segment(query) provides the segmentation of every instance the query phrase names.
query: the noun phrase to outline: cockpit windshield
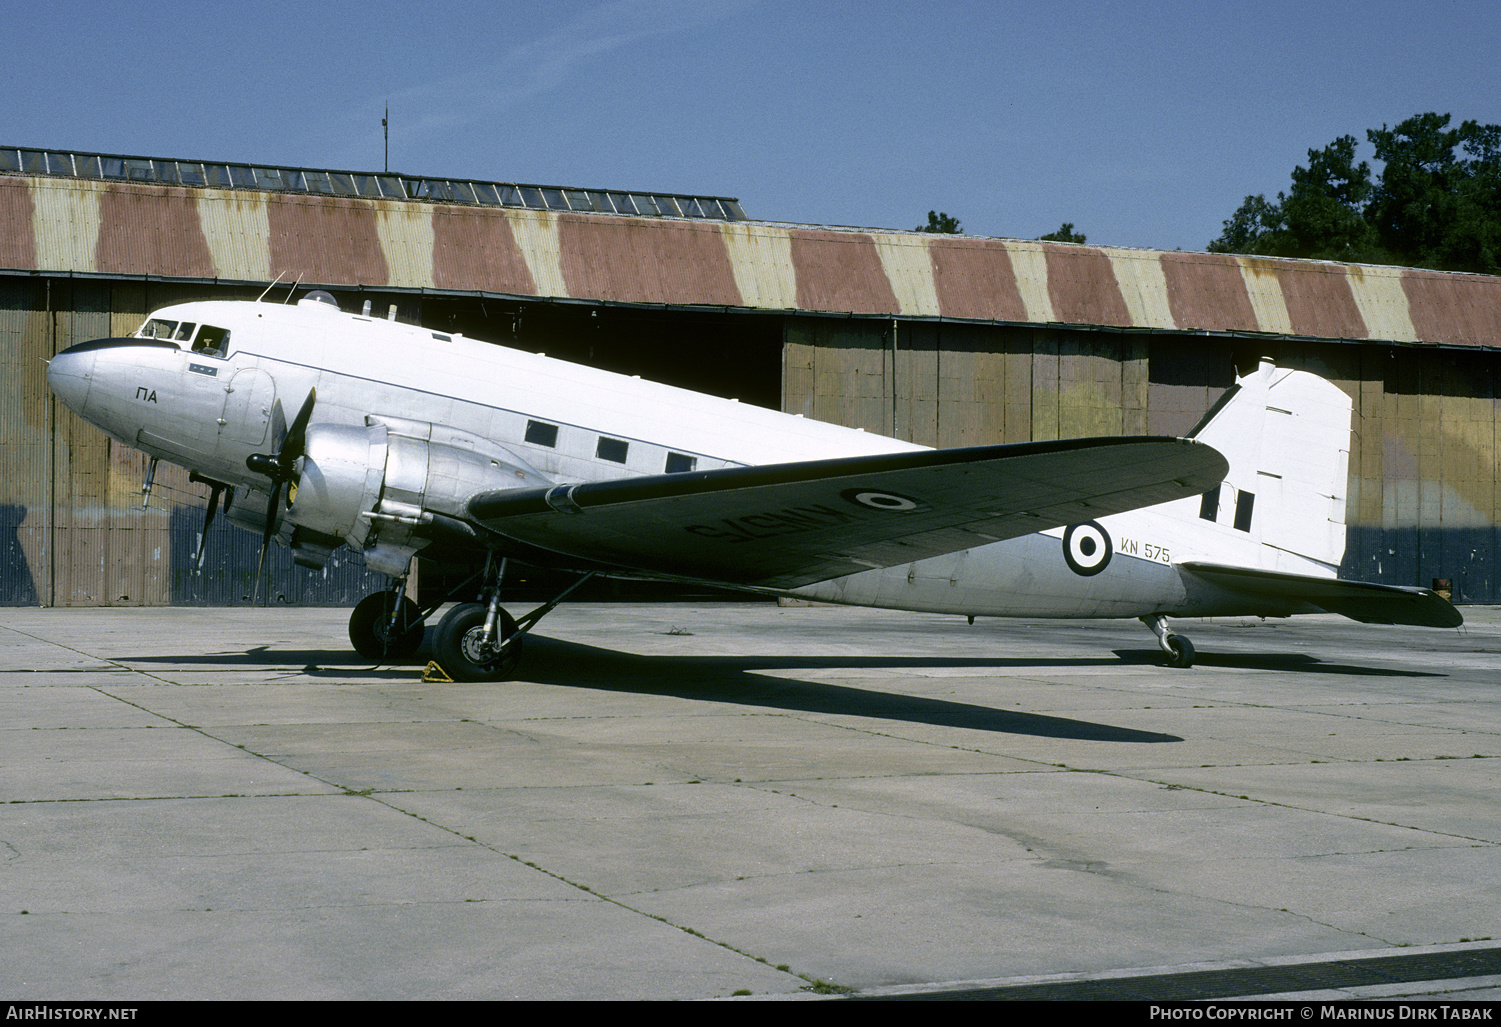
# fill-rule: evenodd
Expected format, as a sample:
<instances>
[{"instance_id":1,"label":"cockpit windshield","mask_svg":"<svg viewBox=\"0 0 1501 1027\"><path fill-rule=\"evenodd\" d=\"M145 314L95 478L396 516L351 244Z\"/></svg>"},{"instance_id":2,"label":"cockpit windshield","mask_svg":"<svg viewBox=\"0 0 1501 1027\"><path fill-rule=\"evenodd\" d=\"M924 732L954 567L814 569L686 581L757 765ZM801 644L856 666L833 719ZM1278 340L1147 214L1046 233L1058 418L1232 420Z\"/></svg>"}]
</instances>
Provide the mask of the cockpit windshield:
<instances>
[{"instance_id":1,"label":"cockpit windshield","mask_svg":"<svg viewBox=\"0 0 1501 1027\"><path fill-rule=\"evenodd\" d=\"M221 357L227 354L227 346L230 333L228 329L205 324L200 327L198 323L157 318L151 318L136 333L138 338L169 340L180 343L190 343L192 352Z\"/></svg>"},{"instance_id":2,"label":"cockpit windshield","mask_svg":"<svg viewBox=\"0 0 1501 1027\"><path fill-rule=\"evenodd\" d=\"M138 332L137 336L141 338L172 340L178 331L179 322L175 321L154 318L147 321ZM187 326L191 329L191 325Z\"/></svg>"},{"instance_id":3,"label":"cockpit windshield","mask_svg":"<svg viewBox=\"0 0 1501 1027\"><path fill-rule=\"evenodd\" d=\"M226 356L230 333L228 329L205 324L199 332L197 338L192 347L193 351L214 356Z\"/></svg>"}]
</instances>

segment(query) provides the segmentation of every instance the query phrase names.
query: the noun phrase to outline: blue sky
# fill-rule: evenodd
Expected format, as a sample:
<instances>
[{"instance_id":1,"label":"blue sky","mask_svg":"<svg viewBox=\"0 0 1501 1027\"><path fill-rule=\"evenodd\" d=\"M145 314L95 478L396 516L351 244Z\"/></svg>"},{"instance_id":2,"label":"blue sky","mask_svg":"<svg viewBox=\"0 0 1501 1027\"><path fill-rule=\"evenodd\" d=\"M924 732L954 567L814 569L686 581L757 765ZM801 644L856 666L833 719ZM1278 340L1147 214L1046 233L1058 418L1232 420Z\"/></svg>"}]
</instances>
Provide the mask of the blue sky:
<instances>
[{"instance_id":1,"label":"blue sky","mask_svg":"<svg viewBox=\"0 0 1501 1027\"><path fill-rule=\"evenodd\" d=\"M1365 131L1429 110L1488 123L1501 122L1501 4L1491 0L1380 2L947 3L621 0L540 3L426 2L128 4L0 0L11 60L0 144L351 169L382 167L381 109L391 103L391 169L415 174L738 196L752 218L909 229L937 208L960 217L969 234L1033 238L1070 220L1096 244L1202 250L1246 195L1281 190L1308 150L1352 133L1369 159Z\"/></svg>"}]
</instances>

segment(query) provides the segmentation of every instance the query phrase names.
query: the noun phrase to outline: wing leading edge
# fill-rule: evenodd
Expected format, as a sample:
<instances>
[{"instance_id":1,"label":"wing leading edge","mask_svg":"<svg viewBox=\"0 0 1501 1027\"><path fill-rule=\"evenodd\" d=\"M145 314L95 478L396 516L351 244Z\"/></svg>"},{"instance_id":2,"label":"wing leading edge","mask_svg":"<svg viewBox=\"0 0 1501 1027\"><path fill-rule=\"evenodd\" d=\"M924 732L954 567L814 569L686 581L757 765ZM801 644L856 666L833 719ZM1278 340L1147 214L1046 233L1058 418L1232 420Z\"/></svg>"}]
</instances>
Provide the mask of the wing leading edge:
<instances>
[{"instance_id":1,"label":"wing leading edge","mask_svg":"<svg viewBox=\"0 0 1501 1027\"><path fill-rule=\"evenodd\" d=\"M891 566L1201 493L1223 479L1228 467L1220 453L1205 444L1170 438L1102 438L912 452L652 476L542 488L497 490L477 495L469 503L470 516L490 530L520 543L597 565L736 585L787 588L874 568Z\"/></svg>"}]
</instances>

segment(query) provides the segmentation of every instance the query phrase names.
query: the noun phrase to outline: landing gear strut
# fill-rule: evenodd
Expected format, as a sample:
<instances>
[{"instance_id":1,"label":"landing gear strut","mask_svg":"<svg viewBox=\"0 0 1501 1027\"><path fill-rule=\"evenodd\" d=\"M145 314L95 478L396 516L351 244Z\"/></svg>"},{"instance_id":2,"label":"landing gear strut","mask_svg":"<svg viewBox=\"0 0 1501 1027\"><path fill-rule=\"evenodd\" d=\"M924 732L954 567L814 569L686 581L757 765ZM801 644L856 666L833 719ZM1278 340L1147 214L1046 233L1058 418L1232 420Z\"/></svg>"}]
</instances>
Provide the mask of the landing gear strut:
<instances>
[{"instance_id":1,"label":"landing gear strut","mask_svg":"<svg viewBox=\"0 0 1501 1027\"><path fill-rule=\"evenodd\" d=\"M477 572L436 603L421 608L405 596L406 576L392 577L388 589L368 595L355 606L349 621L349 637L356 651L367 658L384 662L402 660L414 654L424 639L426 618L445 602L462 592L481 575Z\"/></svg>"},{"instance_id":2,"label":"landing gear strut","mask_svg":"<svg viewBox=\"0 0 1501 1027\"><path fill-rule=\"evenodd\" d=\"M444 615L434 634L433 651L435 659L455 681L499 681L511 677L520 663L523 636L578 587L595 575L593 571L585 574L553 599L516 620L499 605L500 589L507 561L490 554L482 571L475 573L436 602L420 608L404 595L405 577L392 578L391 588L366 596L352 611L349 626L350 639L357 651L367 658L384 661L402 660L415 653L424 639L425 619L444 603L463 595L474 596L471 586L483 576L482 602L462 602Z\"/></svg>"},{"instance_id":3,"label":"landing gear strut","mask_svg":"<svg viewBox=\"0 0 1501 1027\"><path fill-rule=\"evenodd\" d=\"M1169 666L1180 668L1189 668L1195 659L1195 650L1188 637L1172 633L1168 626L1166 615L1143 616L1139 619L1156 634L1160 646L1166 655Z\"/></svg>"},{"instance_id":4,"label":"landing gear strut","mask_svg":"<svg viewBox=\"0 0 1501 1027\"><path fill-rule=\"evenodd\" d=\"M488 580L486 601L460 604L446 614L437 628L434 643L434 658L455 681L499 681L511 677L520 663L522 642L526 633L570 594L593 576L594 572L587 573L548 602L516 620L500 606L500 589L507 561L502 558L497 566L493 554L487 561L485 576Z\"/></svg>"}]
</instances>

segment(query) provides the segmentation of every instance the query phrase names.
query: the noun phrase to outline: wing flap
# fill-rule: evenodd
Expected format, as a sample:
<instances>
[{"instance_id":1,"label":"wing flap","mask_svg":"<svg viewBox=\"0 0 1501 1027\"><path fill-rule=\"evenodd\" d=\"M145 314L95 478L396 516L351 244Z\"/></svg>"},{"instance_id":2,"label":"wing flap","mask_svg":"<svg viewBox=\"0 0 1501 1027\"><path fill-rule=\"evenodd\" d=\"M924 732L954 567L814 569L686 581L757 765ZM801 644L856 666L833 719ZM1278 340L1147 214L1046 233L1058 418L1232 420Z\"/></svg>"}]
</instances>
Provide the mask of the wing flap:
<instances>
[{"instance_id":1,"label":"wing flap","mask_svg":"<svg viewBox=\"0 0 1501 1027\"><path fill-rule=\"evenodd\" d=\"M473 497L468 508L475 521L516 542L598 565L738 585L786 588L873 568L890 566L1201 493L1223 478L1226 461L1210 446L1180 439L1106 438L902 453L642 477L544 488L498 490Z\"/></svg>"},{"instance_id":2,"label":"wing flap","mask_svg":"<svg viewBox=\"0 0 1501 1027\"><path fill-rule=\"evenodd\" d=\"M1463 616L1453 605L1429 589L1315 577L1198 562L1185 562L1180 568L1217 586L1282 602L1301 601L1328 612L1342 615L1364 623L1413 625L1435 627L1457 627L1463 623Z\"/></svg>"}]
</instances>

